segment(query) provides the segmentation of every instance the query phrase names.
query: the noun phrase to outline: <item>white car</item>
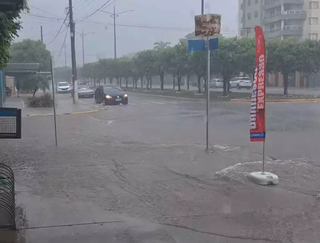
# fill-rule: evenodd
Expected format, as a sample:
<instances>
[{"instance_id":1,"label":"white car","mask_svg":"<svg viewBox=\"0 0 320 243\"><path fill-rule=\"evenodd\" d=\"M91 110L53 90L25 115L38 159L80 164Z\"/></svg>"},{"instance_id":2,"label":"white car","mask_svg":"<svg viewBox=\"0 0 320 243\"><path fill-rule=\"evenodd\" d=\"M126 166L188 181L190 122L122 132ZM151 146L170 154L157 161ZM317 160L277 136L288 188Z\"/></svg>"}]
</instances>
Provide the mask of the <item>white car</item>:
<instances>
[{"instance_id":1,"label":"white car","mask_svg":"<svg viewBox=\"0 0 320 243\"><path fill-rule=\"evenodd\" d=\"M251 79L248 77L236 77L230 80L230 87L233 88L239 88L237 89L245 88L249 89L251 88L253 83Z\"/></svg>"},{"instance_id":2,"label":"white car","mask_svg":"<svg viewBox=\"0 0 320 243\"><path fill-rule=\"evenodd\" d=\"M223 80L221 79L213 79L211 82L210 87L213 88L223 88Z\"/></svg>"},{"instance_id":3,"label":"white car","mask_svg":"<svg viewBox=\"0 0 320 243\"><path fill-rule=\"evenodd\" d=\"M56 87L56 88L57 93L70 93L71 91L71 87L69 83L65 82L59 82Z\"/></svg>"}]
</instances>

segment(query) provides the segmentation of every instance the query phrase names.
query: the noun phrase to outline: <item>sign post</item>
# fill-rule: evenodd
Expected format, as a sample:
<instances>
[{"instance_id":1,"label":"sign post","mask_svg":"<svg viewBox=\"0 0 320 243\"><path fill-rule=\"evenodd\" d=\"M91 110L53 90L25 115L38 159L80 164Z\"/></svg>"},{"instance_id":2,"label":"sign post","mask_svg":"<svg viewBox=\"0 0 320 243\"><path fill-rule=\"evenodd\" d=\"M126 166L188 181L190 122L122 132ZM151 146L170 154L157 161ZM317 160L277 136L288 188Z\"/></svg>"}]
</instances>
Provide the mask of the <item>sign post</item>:
<instances>
[{"instance_id":1,"label":"sign post","mask_svg":"<svg viewBox=\"0 0 320 243\"><path fill-rule=\"evenodd\" d=\"M262 185L269 185L278 184L278 176L268 172L265 172L265 151L266 129L266 64L266 51L264 34L262 28L259 26L255 26L255 69L254 81L252 89L251 105L250 110L250 142L263 142L263 147L262 172L254 172L250 174L250 178L256 183Z\"/></svg>"},{"instance_id":2,"label":"sign post","mask_svg":"<svg viewBox=\"0 0 320 243\"><path fill-rule=\"evenodd\" d=\"M210 63L210 37L220 34L221 24L221 15L213 14L209 14L203 15L204 14L195 16L195 36L197 36L206 37L206 41L207 61L207 71L206 94L206 151L209 151L209 118L210 98L210 83L211 79L210 74L211 76Z\"/></svg>"}]
</instances>

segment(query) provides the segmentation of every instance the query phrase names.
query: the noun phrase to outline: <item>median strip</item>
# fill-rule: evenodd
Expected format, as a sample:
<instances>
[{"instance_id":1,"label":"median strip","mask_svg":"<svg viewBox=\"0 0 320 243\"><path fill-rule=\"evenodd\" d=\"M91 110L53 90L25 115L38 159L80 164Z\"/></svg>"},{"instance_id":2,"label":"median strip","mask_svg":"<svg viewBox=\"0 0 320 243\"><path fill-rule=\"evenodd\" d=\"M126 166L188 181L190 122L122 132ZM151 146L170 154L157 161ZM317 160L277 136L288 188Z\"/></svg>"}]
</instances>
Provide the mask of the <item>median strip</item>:
<instances>
[{"instance_id":1,"label":"median strip","mask_svg":"<svg viewBox=\"0 0 320 243\"><path fill-rule=\"evenodd\" d=\"M106 110L106 108L102 108L100 109L84 111L73 112L63 113L57 113L57 116L61 116L74 115L89 114L96 113L101 111ZM45 114L29 114L23 117L45 117L54 116L54 114L52 113L49 113Z\"/></svg>"}]
</instances>

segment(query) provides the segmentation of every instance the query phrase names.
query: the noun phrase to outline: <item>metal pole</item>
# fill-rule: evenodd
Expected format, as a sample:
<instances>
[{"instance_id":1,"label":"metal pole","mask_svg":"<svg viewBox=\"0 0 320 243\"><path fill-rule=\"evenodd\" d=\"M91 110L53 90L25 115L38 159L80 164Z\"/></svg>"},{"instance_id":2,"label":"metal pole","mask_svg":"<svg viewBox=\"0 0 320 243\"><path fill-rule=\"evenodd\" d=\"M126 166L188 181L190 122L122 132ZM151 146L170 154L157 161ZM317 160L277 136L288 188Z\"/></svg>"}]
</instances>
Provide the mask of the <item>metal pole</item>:
<instances>
[{"instance_id":1,"label":"metal pole","mask_svg":"<svg viewBox=\"0 0 320 243\"><path fill-rule=\"evenodd\" d=\"M117 59L117 50L116 35L116 16L117 18L115 7L114 5L114 12L113 16L114 20L114 58Z\"/></svg>"},{"instance_id":2,"label":"metal pole","mask_svg":"<svg viewBox=\"0 0 320 243\"><path fill-rule=\"evenodd\" d=\"M204 0L201 0L201 15L204 15Z\"/></svg>"},{"instance_id":3,"label":"metal pole","mask_svg":"<svg viewBox=\"0 0 320 243\"><path fill-rule=\"evenodd\" d=\"M40 26L41 37L41 41L43 44L43 28L44 27Z\"/></svg>"},{"instance_id":4,"label":"metal pole","mask_svg":"<svg viewBox=\"0 0 320 243\"><path fill-rule=\"evenodd\" d=\"M263 141L263 159L262 170L262 174L266 173L265 172L265 141Z\"/></svg>"},{"instance_id":5,"label":"metal pole","mask_svg":"<svg viewBox=\"0 0 320 243\"><path fill-rule=\"evenodd\" d=\"M53 65L52 60L52 56L50 59L51 71L51 75L52 89L53 103L54 119L54 125L55 139L55 143L56 147L58 145L57 136L57 128L56 111L56 107L55 96L54 79Z\"/></svg>"},{"instance_id":6,"label":"metal pole","mask_svg":"<svg viewBox=\"0 0 320 243\"><path fill-rule=\"evenodd\" d=\"M211 78L210 65L210 52L209 41L209 37L207 37L207 72L207 78L206 89L207 93L206 108L206 151L209 151L209 115L210 97L210 87L209 83Z\"/></svg>"},{"instance_id":7,"label":"metal pole","mask_svg":"<svg viewBox=\"0 0 320 243\"><path fill-rule=\"evenodd\" d=\"M81 34L82 38L82 53L83 65L84 67L85 61L84 46L84 34L82 29L82 36Z\"/></svg>"},{"instance_id":8,"label":"metal pole","mask_svg":"<svg viewBox=\"0 0 320 243\"><path fill-rule=\"evenodd\" d=\"M67 56L66 43L64 44L65 56L65 67L67 67Z\"/></svg>"},{"instance_id":9,"label":"metal pole","mask_svg":"<svg viewBox=\"0 0 320 243\"><path fill-rule=\"evenodd\" d=\"M69 0L69 14L70 30L71 46L71 50L72 68L72 73L73 95L73 103L75 104L77 100L77 94L76 88L77 90L76 84L77 76L76 61L75 42L75 24L73 18L73 13L72 0Z\"/></svg>"}]
</instances>

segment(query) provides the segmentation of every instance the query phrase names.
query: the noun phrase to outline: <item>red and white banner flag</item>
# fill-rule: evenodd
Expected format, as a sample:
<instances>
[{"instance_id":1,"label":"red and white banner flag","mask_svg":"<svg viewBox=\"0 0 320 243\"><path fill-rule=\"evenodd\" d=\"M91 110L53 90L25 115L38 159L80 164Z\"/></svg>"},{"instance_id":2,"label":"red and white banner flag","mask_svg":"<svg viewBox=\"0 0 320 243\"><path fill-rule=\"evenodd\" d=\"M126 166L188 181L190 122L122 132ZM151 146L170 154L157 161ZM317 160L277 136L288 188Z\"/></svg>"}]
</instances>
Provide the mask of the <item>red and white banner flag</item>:
<instances>
[{"instance_id":1,"label":"red and white banner flag","mask_svg":"<svg viewBox=\"0 0 320 243\"><path fill-rule=\"evenodd\" d=\"M265 141L266 135L266 101L265 103L266 95L266 55L265 40L263 31L260 26L255 26L255 47L256 51L255 72L254 81L252 89L252 94L250 112L250 139L252 142Z\"/></svg>"}]
</instances>

